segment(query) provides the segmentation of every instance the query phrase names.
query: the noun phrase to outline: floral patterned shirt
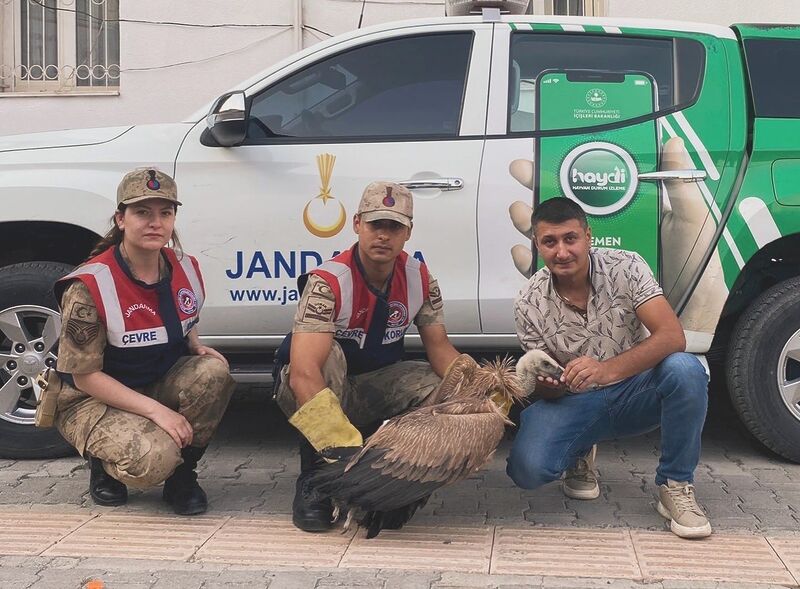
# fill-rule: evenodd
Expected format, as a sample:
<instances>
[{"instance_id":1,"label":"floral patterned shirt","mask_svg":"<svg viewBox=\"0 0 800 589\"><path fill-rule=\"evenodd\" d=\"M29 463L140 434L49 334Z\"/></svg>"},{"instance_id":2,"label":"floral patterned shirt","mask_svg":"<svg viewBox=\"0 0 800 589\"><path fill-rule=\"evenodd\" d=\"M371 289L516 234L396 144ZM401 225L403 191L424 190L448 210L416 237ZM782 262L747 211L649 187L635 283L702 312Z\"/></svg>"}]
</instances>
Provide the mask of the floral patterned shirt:
<instances>
[{"instance_id":1,"label":"floral patterned shirt","mask_svg":"<svg viewBox=\"0 0 800 589\"><path fill-rule=\"evenodd\" d=\"M650 334L636 315L636 309L645 302L664 293L644 260L638 253L621 250L593 248L589 251L591 288L585 314L569 304L556 292L550 271L545 267L535 273L517 297L514 307L517 334L524 350L540 349L546 352L563 365L580 356L586 356L601 361L617 356L645 339Z\"/></svg>"}]
</instances>

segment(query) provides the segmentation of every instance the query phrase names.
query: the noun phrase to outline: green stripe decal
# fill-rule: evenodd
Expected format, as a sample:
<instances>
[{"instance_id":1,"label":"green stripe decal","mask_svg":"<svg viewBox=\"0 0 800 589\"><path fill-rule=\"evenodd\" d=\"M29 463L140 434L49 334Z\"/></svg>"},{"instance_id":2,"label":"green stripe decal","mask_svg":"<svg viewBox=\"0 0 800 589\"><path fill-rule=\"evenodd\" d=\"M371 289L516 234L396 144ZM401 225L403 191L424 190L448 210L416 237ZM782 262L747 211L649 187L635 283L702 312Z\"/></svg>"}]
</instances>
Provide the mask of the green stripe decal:
<instances>
[{"instance_id":1,"label":"green stripe decal","mask_svg":"<svg viewBox=\"0 0 800 589\"><path fill-rule=\"evenodd\" d=\"M585 32L590 33L598 33L605 34L605 30L602 26L598 25L584 25L584 28Z\"/></svg>"},{"instance_id":2,"label":"green stripe decal","mask_svg":"<svg viewBox=\"0 0 800 589\"><path fill-rule=\"evenodd\" d=\"M547 23L529 23L529 25L532 30L542 32L542 31L553 32L562 32L563 30L561 26L557 24Z\"/></svg>"}]
</instances>

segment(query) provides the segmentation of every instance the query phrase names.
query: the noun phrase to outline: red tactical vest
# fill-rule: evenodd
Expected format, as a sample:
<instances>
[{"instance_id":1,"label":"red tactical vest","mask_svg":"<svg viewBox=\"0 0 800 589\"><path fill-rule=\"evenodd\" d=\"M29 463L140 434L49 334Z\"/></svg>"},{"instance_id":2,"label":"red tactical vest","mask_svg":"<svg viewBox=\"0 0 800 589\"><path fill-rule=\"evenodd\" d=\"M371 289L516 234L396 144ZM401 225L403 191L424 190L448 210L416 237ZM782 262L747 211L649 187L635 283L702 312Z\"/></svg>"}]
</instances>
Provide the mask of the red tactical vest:
<instances>
[{"instance_id":1,"label":"red tactical vest","mask_svg":"<svg viewBox=\"0 0 800 589\"><path fill-rule=\"evenodd\" d=\"M166 373L179 358L188 353L186 335L197 322L205 296L204 286L196 259L185 254L180 260L172 249L163 248L162 252L171 268L170 277L152 285L147 285L133 278L117 247L112 247L88 261L56 283L56 296L59 301L69 281L77 279L85 284L97 308L99 318L106 328L107 346L105 350L103 371L129 386L143 386L157 380Z\"/></svg>"},{"instance_id":2,"label":"red tactical vest","mask_svg":"<svg viewBox=\"0 0 800 589\"><path fill-rule=\"evenodd\" d=\"M402 360L404 336L429 294L429 275L425 264L403 252L396 259L388 291L382 300L369 288L358 267L354 246L311 271L324 279L334 292L336 301L333 320L336 330L334 336L342 347L348 362L348 373L355 374L370 371Z\"/></svg>"}]
</instances>

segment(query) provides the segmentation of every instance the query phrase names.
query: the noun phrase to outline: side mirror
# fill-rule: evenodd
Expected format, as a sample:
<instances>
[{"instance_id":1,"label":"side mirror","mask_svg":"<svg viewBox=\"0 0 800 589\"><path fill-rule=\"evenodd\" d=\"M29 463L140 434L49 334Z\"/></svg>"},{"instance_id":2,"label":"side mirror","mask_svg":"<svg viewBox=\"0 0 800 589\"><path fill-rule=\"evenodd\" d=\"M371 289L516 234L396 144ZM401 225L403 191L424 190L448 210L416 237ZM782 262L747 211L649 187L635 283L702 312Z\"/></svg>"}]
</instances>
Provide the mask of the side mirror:
<instances>
[{"instance_id":1,"label":"side mirror","mask_svg":"<svg viewBox=\"0 0 800 589\"><path fill-rule=\"evenodd\" d=\"M243 91L235 91L223 95L215 101L206 118L207 130L219 146L229 147L241 144L246 137L247 129L247 113L245 95Z\"/></svg>"}]
</instances>

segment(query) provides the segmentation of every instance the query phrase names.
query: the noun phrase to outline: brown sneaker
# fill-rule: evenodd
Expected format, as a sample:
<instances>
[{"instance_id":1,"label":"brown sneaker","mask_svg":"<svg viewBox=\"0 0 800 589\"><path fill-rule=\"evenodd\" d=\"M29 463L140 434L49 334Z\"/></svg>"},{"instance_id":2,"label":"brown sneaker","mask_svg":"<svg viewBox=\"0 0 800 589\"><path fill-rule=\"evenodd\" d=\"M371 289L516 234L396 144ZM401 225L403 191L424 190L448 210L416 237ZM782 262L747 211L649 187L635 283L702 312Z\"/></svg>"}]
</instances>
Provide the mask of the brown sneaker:
<instances>
[{"instance_id":1,"label":"brown sneaker","mask_svg":"<svg viewBox=\"0 0 800 589\"><path fill-rule=\"evenodd\" d=\"M594 445L587 455L578 459L574 467L566 471L562 484L562 490L565 495L573 499L584 500L596 499L599 495L600 491L595 468L595 461L597 446Z\"/></svg>"},{"instance_id":2,"label":"brown sneaker","mask_svg":"<svg viewBox=\"0 0 800 589\"><path fill-rule=\"evenodd\" d=\"M709 536L712 532L711 526L703 511L696 501L693 484L686 482L678 482L668 479L667 483L659 486L659 501L656 506L658 513L670 521L670 528L673 533L682 538L701 538Z\"/></svg>"}]
</instances>

